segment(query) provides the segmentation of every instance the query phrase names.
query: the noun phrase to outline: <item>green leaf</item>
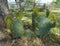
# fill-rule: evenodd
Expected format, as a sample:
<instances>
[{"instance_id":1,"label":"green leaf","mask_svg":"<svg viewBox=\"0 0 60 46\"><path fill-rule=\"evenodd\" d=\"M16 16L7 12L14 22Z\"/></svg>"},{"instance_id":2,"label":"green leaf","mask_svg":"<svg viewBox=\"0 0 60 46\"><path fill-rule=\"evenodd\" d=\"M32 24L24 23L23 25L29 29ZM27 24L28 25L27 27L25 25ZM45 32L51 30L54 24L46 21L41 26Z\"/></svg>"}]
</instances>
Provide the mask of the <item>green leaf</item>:
<instances>
[{"instance_id":1,"label":"green leaf","mask_svg":"<svg viewBox=\"0 0 60 46\"><path fill-rule=\"evenodd\" d=\"M11 20L10 16L6 16L4 20L7 26L7 28L11 28Z\"/></svg>"},{"instance_id":2,"label":"green leaf","mask_svg":"<svg viewBox=\"0 0 60 46\"><path fill-rule=\"evenodd\" d=\"M54 20L55 18L55 14L51 13L48 17L50 20Z\"/></svg>"}]
</instances>

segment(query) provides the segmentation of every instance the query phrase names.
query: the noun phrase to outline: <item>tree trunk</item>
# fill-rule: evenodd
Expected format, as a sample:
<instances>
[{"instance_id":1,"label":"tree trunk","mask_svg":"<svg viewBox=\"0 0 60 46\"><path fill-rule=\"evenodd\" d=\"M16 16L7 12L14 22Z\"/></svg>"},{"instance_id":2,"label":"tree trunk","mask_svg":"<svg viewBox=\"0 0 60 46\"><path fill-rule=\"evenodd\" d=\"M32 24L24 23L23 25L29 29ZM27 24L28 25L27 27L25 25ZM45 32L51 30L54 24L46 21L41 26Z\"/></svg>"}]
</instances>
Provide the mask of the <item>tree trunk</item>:
<instances>
[{"instance_id":1,"label":"tree trunk","mask_svg":"<svg viewBox=\"0 0 60 46\"><path fill-rule=\"evenodd\" d=\"M2 15L8 15L9 13L8 4L7 0L0 0L0 5L2 13Z\"/></svg>"},{"instance_id":2,"label":"tree trunk","mask_svg":"<svg viewBox=\"0 0 60 46\"><path fill-rule=\"evenodd\" d=\"M20 11L21 11L21 1L19 0L15 0L16 4Z\"/></svg>"},{"instance_id":3,"label":"tree trunk","mask_svg":"<svg viewBox=\"0 0 60 46\"><path fill-rule=\"evenodd\" d=\"M9 15L9 10L7 0L0 0L0 30L3 30L5 26L4 21L5 16L8 15Z\"/></svg>"},{"instance_id":4,"label":"tree trunk","mask_svg":"<svg viewBox=\"0 0 60 46\"><path fill-rule=\"evenodd\" d=\"M19 0L15 0L17 7L20 8L19 5Z\"/></svg>"},{"instance_id":5,"label":"tree trunk","mask_svg":"<svg viewBox=\"0 0 60 46\"><path fill-rule=\"evenodd\" d=\"M0 46L8 46L10 45L6 45L9 39L8 37L11 37L7 34L6 34L3 32L5 27L4 19L6 15L9 15L9 10L7 0L0 0Z\"/></svg>"},{"instance_id":6,"label":"tree trunk","mask_svg":"<svg viewBox=\"0 0 60 46\"><path fill-rule=\"evenodd\" d=\"M16 4L20 11L20 12L24 11L24 6L21 5L24 0L15 0Z\"/></svg>"}]
</instances>

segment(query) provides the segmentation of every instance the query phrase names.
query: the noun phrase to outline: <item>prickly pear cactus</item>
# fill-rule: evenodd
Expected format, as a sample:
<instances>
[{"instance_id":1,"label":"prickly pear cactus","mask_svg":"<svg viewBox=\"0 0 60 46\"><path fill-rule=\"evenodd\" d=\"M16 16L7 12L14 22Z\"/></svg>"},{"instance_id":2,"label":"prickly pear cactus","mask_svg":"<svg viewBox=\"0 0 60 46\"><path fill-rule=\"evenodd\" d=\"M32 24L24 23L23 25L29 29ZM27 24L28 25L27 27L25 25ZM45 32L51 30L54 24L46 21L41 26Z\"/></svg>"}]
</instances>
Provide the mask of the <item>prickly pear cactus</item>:
<instances>
[{"instance_id":1,"label":"prickly pear cactus","mask_svg":"<svg viewBox=\"0 0 60 46\"><path fill-rule=\"evenodd\" d=\"M22 22L18 19L14 20L12 23L12 27L11 31L13 36L13 38L17 38L22 36L23 34L23 26Z\"/></svg>"},{"instance_id":2,"label":"prickly pear cactus","mask_svg":"<svg viewBox=\"0 0 60 46\"><path fill-rule=\"evenodd\" d=\"M37 20L39 23L38 29L40 30L36 31L37 35L43 36L43 35L47 34L52 27L52 25L50 21L51 20L46 17L39 17Z\"/></svg>"}]
</instances>

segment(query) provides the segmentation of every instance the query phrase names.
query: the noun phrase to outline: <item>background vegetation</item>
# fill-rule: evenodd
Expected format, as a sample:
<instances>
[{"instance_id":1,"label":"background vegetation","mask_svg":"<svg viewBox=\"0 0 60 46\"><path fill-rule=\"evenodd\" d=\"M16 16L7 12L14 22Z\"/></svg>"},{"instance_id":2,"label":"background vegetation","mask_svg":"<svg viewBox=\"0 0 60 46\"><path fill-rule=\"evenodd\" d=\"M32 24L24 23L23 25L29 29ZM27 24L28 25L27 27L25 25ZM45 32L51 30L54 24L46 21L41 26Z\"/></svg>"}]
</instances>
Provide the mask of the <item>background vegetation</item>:
<instances>
[{"instance_id":1,"label":"background vegetation","mask_svg":"<svg viewBox=\"0 0 60 46\"><path fill-rule=\"evenodd\" d=\"M60 10L59 3L60 5L59 1L60 2L59 0L54 1L49 4L45 4L45 2L43 5L39 4L37 6L35 0L34 1L32 0L18 0L20 1L15 0L16 4L9 4L8 5L7 0L1 0L0 3L1 4L0 7L0 35L1 33L0 38L0 42L1 46L60 46Z\"/></svg>"}]
</instances>

